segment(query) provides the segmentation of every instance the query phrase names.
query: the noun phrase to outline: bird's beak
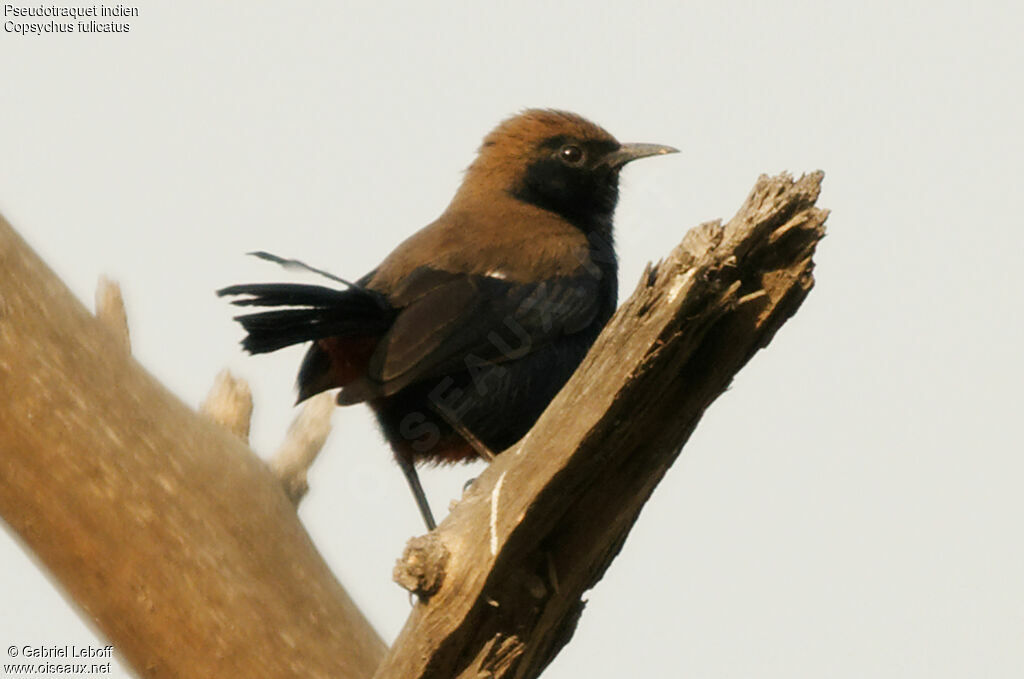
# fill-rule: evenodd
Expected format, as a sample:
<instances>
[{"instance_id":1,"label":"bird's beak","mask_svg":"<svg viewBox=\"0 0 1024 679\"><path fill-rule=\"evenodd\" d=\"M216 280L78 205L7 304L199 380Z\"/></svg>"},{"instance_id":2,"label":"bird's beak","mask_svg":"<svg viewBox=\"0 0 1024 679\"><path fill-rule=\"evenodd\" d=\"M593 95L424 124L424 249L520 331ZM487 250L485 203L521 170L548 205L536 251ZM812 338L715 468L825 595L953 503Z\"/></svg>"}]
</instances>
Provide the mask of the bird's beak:
<instances>
[{"instance_id":1,"label":"bird's beak","mask_svg":"<svg viewBox=\"0 0 1024 679\"><path fill-rule=\"evenodd\" d=\"M627 163L637 159L653 156L662 155L679 152L679 150L673 147L663 145L642 143L627 143L620 146L617 150L610 153L604 158L604 163L616 169L620 168Z\"/></svg>"}]
</instances>

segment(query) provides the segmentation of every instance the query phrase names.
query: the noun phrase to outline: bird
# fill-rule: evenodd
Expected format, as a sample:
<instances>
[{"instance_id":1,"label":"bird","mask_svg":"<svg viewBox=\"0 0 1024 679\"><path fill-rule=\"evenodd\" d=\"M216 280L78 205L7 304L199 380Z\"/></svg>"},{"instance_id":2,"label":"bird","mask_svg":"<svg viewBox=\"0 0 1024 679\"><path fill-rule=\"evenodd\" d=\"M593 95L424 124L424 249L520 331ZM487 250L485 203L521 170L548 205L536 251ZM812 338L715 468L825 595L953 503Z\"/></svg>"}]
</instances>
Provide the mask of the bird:
<instances>
[{"instance_id":1,"label":"bird","mask_svg":"<svg viewBox=\"0 0 1024 679\"><path fill-rule=\"evenodd\" d=\"M263 252L251 253L283 265L307 269L330 278L334 284L260 283L234 285L216 291L233 299L233 305L260 309L234 317L247 333L241 344L251 355L271 352L290 345L310 343L297 375L298 403L322 391L338 389L338 405L365 403L372 409L413 494L428 531L437 527L416 471L416 464L490 460L522 439L576 369L617 307L618 267L613 238L613 217L619 194L620 170L633 160L677 152L675 148L659 144L621 143L603 128L572 112L550 109L527 109L501 122L484 139L448 207L438 218L403 241L372 271L352 282L301 262Z\"/></svg>"}]
</instances>

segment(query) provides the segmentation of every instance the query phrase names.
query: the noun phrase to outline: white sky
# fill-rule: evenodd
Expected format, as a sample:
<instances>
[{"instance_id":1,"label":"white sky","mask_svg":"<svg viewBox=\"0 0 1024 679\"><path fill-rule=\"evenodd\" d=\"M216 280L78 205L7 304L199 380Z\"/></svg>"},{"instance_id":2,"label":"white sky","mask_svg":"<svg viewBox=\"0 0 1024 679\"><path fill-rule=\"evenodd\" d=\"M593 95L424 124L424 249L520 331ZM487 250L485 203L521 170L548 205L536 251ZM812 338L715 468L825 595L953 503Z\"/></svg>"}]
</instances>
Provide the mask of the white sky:
<instances>
[{"instance_id":1,"label":"white sky","mask_svg":"<svg viewBox=\"0 0 1024 679\"><path fill-rule=\"evenodd\" d=\"M242 255L263 248L356 278L444 208L484 133L506 115L531 106L569 108L595 120L623 140L670 143L684 152L627 169L617 221L622 290L628 295L646 262L661 257L701 220L731 217L760 173L827 171L820 205L834 210L817 259L817 286L801 310L713 407L647 507L620 556L594 591L574 638L545 677L1024 677L1024 455L1013 423L1020 417L1024 335L1019 267L1024 255L1019 195L1024 153L1023 12L1019 3L763 3L596 2L567 6L524 0L497 8L479 3L146 2L127 35L21 36L0 32L0 210L89 306L99 274L114 276L125 289L136 357L186 402L196 405L224 366L249 379L255 392L254 446L271 452L289 423L299 348L256 359L241 354L231 309L211 291L226 284L279 278L280 270ZM338 410L335 433L314 470L301 517L336 573L388 641L408 614L408 597L390 579L392 563L421 524L405 483L364 408ZM0 531L0 645L99 643L11 537ZM426 471L434 508L442 510L475 470Z\"/></svg>"}]
</instances>

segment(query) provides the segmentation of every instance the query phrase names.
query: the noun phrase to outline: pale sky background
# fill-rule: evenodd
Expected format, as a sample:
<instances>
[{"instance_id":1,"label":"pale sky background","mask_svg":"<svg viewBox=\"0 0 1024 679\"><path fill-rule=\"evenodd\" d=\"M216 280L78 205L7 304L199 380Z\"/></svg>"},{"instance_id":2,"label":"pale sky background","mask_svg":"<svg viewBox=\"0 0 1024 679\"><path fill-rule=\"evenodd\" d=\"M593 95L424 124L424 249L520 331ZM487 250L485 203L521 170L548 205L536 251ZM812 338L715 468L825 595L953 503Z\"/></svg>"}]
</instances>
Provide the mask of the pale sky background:
<instances>
[{"instance_id":1,"label":"pale sky background","mask_svg":"<svg viewBox=\"0 0 1024 679\"><path fill-rule=\"evenodd\" d=\"M1024 677L1024 448L1019 439L1024 336L1020 197L1024 151L1024 11L1019 3L594 2L569 6L526 0L507 4L145 1L128 35L0 36L0 210L90 308L97 277L106 273L124 285L136 358L188 404L200 403L216 373L226 366L250 381L255 393L254 447L272 452L294 413L292 384L302 348L253 359L241 354L231 308L212 291L226 284L282 278L283 271L242 255L263 248L356 278L445 207L483 135L501 119L525 107L560 107L582 113L624 140L672 144L682 154L636 163L625 172L617 226L623 292L631 292L645 263L663 256L698 222L733 215L760 173L826 171L820 205L833 210L817 259L817 285L800 311L713 406L648 505L618 559L592 593L576 635L544 677ZM422 524L404 481L364 407L338 410L335 433L314 469L300 516L334 571L388 642L397 634L409 611L408 595L391 582L392 563ZM100 643L8 531L0 531L0 647ZM424 473L434 508L441 513L475 468Z\"/></svg>"}]
</instances>

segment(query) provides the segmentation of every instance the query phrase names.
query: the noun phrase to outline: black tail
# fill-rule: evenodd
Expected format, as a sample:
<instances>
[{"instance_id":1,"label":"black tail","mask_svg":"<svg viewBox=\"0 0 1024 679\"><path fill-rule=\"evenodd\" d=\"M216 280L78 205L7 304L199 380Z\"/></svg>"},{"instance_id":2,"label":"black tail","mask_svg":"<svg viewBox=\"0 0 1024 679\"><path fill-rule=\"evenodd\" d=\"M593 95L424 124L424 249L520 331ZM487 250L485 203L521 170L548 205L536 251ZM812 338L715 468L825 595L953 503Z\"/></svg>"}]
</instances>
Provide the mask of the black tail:
<instances>
[{"instance_id":1,"label":"black tail","mask_svg":"<svg viewBox=\"0 0 1024 679\"><path fill-rule=\"evenodd\" d=\"M342 290L313 285L281 283L235 285L216 291L219 296L245 296L231 303L240 306L275 307L291 307L250 313L234 317L248 333L241 345L252 354L271 352L286 346L329 337L383 334L394 321L395 311L381 294L361 287L352 287Z\"/></svg>"}]
</instances>

